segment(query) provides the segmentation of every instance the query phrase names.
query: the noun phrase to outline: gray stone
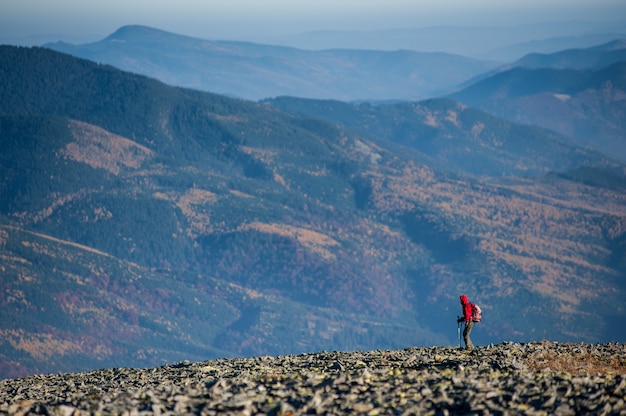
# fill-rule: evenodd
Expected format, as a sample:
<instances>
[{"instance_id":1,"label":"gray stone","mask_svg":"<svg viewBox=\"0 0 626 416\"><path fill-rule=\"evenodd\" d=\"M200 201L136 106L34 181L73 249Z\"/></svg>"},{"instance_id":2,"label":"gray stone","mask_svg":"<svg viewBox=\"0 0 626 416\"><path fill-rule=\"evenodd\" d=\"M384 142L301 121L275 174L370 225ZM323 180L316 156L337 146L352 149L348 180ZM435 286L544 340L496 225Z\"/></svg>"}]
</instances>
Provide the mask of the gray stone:
<instances>
[{"instance_id":1,"label":"gray stone","mask_svg":"<svg viewBox=\"0 0 626 416\"><path fill-rule=\"evenodd\" d=\"M600 345L545 343L506 343L480 348L470 352L453 348L411 348L393 351L326 352L288 356L224 359L193 363L188 361L150 369L108 369L82 373L39 376L0 381L0 414L20 415L45 413L58 415L101 414L143 415L148 414L254 415L327 414L407 415L476 413L489 414L626 414L624 398L626 391L626 347L621 344L604 344ZM588 365L590 354L600 363L622 363L604 370L604 374L589 376L589 368L562 370L553 368L550 357L581 357L579 365Z\"/></svg>"}]
</instances>

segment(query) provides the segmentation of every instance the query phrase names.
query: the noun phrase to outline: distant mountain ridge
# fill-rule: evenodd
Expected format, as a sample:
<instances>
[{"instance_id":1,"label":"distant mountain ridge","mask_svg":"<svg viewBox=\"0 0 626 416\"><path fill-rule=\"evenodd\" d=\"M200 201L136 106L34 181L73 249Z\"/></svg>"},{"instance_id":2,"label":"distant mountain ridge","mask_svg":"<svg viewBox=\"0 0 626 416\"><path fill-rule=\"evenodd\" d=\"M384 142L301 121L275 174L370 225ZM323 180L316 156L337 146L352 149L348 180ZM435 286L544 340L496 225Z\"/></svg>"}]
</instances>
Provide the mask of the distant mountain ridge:
<instances>
[{"instance_id":1,"label":"distant mountain ridge","mask_svg":"<svg viewBox=\"0 0 626 416\"><path fill-rule=\"evenodd\" d=\"M471 57L506 62L513 61L531 52L551 53L566 49L588 47L620 38L626 37L626 25L624 21L602 23L578 22L548 22L532 24L481 26L456 25L397 28L374 30L332 30L308 32L287 36L264 38L263 43L281 44L304 49L320 50L338 47L348 49L369 49L388 50L405 49L429 52L446 52Z\"/></svg>"},{"instance_id":2,"label":"distant mountain ridge","mask_svg":"<svg viewBox=\"0 0 626 416\"><path fill-rule=\"evenodd\" d=\"M271 105L166 85L156 80L46 49L0 46L0 237L0 377L107 367L143 367L191 359L333 350L396 348L418 345L455 345L459 293L466 293L483 307L484 321L474 330L474 342L484 344L508 340L624 340L626 251L625 165L556 139L560 136L507 122L446 99L372 109L342 102L337 119L319 117L321 109L332 115L333 106L302 100L300 115ZM475 163L508 165L519 161L505 176L468 174L454 157L470 146L485 153ZM402 124L429 133L435 152L403 141ZM567 162L567 169L551 171L550 152ZM545 139L539 157L531 149ZM533 167L532 173L518 176L524 165Z\"/></svg>"},{"instance_id":3,"label":"distant mountain ridge","mask_svg":"<svg viewBox=\"0 0 626 416\"><path fill-rule=\"evenodd\" d=\"M498 74L515 68L546 69L595 70L599 70L609 66L626 60L626 48L624 40L619 38L615 38L608 42L584 48L569 48L550 53L539 53L535 52L527 54L512 62L500 66L495 69L482 74L476 77L467 80L458 86L459 90L467 88Z\"/></svg>"},{"instance_id":4,"label":"distant mountain ridge","mask_svg":"<svg viewBox=\"0 0 626 416\"><path fill-rule=\"evenodd\" d=\"M124 70L149 76L170 84L254 100L284 95L314 98L331 98L343 100L379 100L396 99L414 100L433 96L449 89L465 80L496 67L496 62L484 61L451 54L433 52L423 53L407 50L386 51L335 49L315 51L234 41L212 41L179 35L143 26L125 26L101 41L89 44L75 45L60 42L44 45L52 49L95 61L112 65Z\"/></svg>"},{"instance_id":5,"label":"distant mountain ridge","mask_svg":"<svg viewBox=\"0 0 626 416\"><path fill-rule=\"evenodd\" d=\"M507 119L522 123L538 125L578 139L583 143L626 161L626 140L624 134L626 130L626 105L624 99L626 92L626 60L598 70L587 70L515 67L477 82L454 94L449 97Z\"/></svg>"},{"instance_id":6,"label":"distant mountain ridge","mask_svg":"<svg viewBox=\"0 0 626 416\"><path fill-rule=\"evenodd\" d=\"M603 44L584 49L570 49L548 54L533 53L526 55L513 63L512 66L532 68L576 69L581 69L598 70L622 61L626 61L626 38L622 39L616 39Z\"/></svg>"}]
</instances>

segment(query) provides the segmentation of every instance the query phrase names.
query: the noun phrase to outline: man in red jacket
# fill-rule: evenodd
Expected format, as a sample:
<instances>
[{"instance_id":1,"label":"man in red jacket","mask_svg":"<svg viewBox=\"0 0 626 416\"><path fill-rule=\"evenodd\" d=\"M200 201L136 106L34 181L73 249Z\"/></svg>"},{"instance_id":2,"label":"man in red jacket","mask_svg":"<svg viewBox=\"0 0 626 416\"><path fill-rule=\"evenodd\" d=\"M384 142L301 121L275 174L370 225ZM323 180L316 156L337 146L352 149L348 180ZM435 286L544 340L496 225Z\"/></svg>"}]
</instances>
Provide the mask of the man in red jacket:
<instances>
[{"instance_id":1,"label":"man in red jacket","mask_svg":"<svg viewBox=\"0 0 626 416\"><path fill-rule=\"evenodd\" d=\"M467 295L460 295L460 301L463 312L463 316L458 318L458 322L464 322L465 324L463 335L465 346L466 349L470 350L474 348L474 346L470 338L470 334L472 329L475 322L472 318L472 308L468 299Z\"/></svg>"}]
</instances>

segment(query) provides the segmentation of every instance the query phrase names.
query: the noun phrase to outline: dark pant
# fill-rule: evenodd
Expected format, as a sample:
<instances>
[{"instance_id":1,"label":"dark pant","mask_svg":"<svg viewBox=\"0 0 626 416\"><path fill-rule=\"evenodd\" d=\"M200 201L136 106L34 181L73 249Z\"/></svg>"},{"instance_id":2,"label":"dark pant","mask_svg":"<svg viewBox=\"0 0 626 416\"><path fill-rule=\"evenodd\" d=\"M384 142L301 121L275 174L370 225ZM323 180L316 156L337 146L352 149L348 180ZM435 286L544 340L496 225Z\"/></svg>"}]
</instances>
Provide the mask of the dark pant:
<instances>
[{"instance_id":1,"label":"dark pant","mask_svg":"<svg viewBox=\"0 0 626 416\"><path fill-rule=\"evenodd\" d=\"M472 349L475 347L474 346L470 338L470 334L475 322L473 321L467 321L464 328L463 335L464 340L466 349Z\"/></svg>"}]
</instances>

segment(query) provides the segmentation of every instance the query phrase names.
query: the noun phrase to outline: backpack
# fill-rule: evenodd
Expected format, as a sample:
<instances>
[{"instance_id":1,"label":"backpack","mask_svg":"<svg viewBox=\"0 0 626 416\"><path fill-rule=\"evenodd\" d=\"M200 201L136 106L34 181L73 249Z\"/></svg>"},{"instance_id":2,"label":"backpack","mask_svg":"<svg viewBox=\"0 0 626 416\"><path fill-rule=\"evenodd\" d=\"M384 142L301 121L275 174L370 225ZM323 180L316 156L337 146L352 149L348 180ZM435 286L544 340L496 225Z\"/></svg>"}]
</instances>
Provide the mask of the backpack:
<instances>
[{"instance_id":1,"label":"backpack","mask_svg":"<svg viewBox=\"0 0 626 416\"><path fill-rule=\"evenodd\" d=\"M482 311L480 307L476 304L471 302L470 304L472 312L471 320L475 322L480 322L482 318Z\"/></svg>"}]
</instances>

